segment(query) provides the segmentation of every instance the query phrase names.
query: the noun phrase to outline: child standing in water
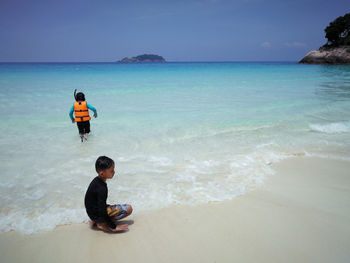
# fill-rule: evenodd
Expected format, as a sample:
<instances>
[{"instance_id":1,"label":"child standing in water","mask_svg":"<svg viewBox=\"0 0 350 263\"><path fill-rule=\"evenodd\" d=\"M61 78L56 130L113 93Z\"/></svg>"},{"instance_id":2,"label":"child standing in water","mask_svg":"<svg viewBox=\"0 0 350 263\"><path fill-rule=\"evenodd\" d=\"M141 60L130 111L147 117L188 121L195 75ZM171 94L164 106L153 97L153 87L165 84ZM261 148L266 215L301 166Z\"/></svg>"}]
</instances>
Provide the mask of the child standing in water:
<instances>
[{"instance_id":1,"label":"child standing in water","mask_svg":"<svg viewBox=\"0 0 350 263\"><path fill-rule=\"evenodd\" d=\"M97 226L97 228L103 231L108 232L116 232L128 230L128 224L124 224L116 225L115 221L119 220L128 216L132 213L132 209L131 205L125 204L108 205L106 202L108 195L108 190L106 182L107 179L112 179L115 173L115 165L113 160L108 157L104 156L100 156L96 161L95 166L96 171L98 175L91 182L87 190L85 197L85 205L86 211L91 221L90 223L91 227Z\"/></svg>"},{"instance_id":2,"label":"child standing in water","mask_svg":"<svg viewBox=\"0 0 350 263\"><path fill-rule=\"evenodd\" d=\"M97 113L96 108L92 106L85 101L85 97L84 93L80 92L79 91L76 95L76 89L74 92L74 96L76 101L71 108L69 115L72 121L72 123L77 123L77 125L81 139L83 143L83 139L87 140L87 137L90 132L90 124L89 120L91 119L89 115L89 109L93 111L94 113L93 117L97 118ZM73 117L73 111L75 115L75 118Z\"/></svg>"}]
</instances>

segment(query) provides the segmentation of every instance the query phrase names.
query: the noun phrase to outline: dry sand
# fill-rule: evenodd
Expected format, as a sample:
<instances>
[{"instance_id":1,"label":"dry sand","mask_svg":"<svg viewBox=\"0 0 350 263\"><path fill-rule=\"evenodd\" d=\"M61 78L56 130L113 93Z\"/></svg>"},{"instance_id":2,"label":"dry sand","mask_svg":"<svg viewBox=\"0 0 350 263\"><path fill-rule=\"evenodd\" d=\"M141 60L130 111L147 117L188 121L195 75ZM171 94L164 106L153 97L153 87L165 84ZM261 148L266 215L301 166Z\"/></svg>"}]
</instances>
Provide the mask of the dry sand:
<instances>
[{"instance_id":1,"label":"dry sand","mask_svg":"<svg viewBox=\"0 0 350 263\"><path fill-rule=\"evenodd\" d=\"M60 226L51 232L32 235L22 235L13 231L0 235L0 253L2 262L126 262L246 262L350 262L350 162L346 161L303 157L298 157L273 165L276 174L268 177L263 186L233 200L197 206L176 206L151 212L137 213L126 220L130 225L130 231L119 234L109 234L89 229L87 224Z\"/></svg>"}]
</instances>

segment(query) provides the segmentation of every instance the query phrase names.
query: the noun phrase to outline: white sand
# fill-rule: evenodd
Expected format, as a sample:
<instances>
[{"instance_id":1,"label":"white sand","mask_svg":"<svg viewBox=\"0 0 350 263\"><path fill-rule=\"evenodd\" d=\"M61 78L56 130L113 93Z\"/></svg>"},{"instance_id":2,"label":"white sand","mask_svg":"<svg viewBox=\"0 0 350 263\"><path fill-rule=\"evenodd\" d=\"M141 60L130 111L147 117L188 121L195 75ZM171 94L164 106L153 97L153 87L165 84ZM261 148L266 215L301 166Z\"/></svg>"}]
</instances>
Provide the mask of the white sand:
<instances>
[{"instance_id":1,"label":"white sand","mask_svg":"<svg viewBox=\"0 0 350 263\"><path fill-rule=\"evenodd\" d=\"M272 166L277 172L266 180L264 186L234 200L192 207L186 206L177 206L152 212L138 213L127 220L130 224L130 231L120 234L108 234L98 231L90 230L86 224L62 226L52 232L32 235L22 235L15 232L11 232L0 235L0 248L1 262L164 262L291 262L350 262L350 162L346 161L302 157L288 160Z\"/></svg>"}]
</instances>

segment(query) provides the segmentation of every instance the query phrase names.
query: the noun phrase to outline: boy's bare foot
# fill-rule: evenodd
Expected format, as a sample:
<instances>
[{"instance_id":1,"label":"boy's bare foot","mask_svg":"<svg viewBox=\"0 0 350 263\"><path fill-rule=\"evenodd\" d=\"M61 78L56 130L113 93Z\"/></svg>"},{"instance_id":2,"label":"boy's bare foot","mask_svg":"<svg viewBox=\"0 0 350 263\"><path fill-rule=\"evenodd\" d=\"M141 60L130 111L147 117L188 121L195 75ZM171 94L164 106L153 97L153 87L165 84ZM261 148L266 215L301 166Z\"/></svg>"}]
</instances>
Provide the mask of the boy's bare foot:
<instances>
[{"instance_id":1,"label":"boy's bare foot","mask_svg":"<svg viewBox=\"0 0 350 263\"><path fill-rule=\"evenodd\" d=\"M109 232L109 228L106 223L97 223L97 228L105 232Z\"/></svg>"},{"instance_id":2,"label":"boy's bare foot","mask_svg":"<svg viewBox=\"0 0 350 263\"><path fill-rule=\"evenodd\" d=\"M90 220L89 223L90 228L95 228L97 226L95 222Z\"/></svg>"},{"instance_id":3,"label":"boy's bare foot","mask_svg":"<svg viewBox=\"0 0 350 263\"><path fill-rule=\"evenodd\" d=\"M108 227L106 223L98 223L97 226L97 228L105 232L120 232L128 230L128 224L117 225L115 229L110 229L112 228Z\"/></svg>"},{"instance_id":4,"label":"boy's bare foot","mask_svg":"<svg viewBox=\"0 0 350 263\"><path fill-rule=\"evenodd\" d=\"M117 225L115 229L111 229L113 233L114 232L119 232L128 230L128 224L120 224L122 225Z\"/></svg>"}]
</instances>

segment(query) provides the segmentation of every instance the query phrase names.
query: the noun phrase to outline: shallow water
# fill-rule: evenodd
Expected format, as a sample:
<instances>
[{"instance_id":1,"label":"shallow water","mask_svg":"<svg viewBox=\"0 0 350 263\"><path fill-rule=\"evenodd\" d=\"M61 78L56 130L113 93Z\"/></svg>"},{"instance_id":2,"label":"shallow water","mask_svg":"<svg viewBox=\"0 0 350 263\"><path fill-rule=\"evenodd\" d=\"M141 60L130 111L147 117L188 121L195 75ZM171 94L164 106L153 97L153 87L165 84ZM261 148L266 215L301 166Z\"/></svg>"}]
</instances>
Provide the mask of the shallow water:
<instances>
[{"instance_id":1,"label":"shallow water","mask_svg":"<svg viewBox=\"0 0 350 263\"><path fill-rule=\"evenodd\" d=\"M0 141L1 145L0 162L2 168L0 186L0 233L12 230L27 233L53 229L57 224L87 221L83 200L88 185L95 175L94 162L99 155L106 155L116 160L117 176L109 182L109 203L125 202L133 204L135 212L163 207L173 204L193 204L231 199L262 183L265 177L273 173L269 164L294 155L311 155L350 159L350 66L314 66L289 63L177 63L151 64L75 63L49 64L0 64ZM87 101L98 109L98 118L91 121L91 134L86 143L81 143L76 126L71 123L68 113L73 103L73 92L75 88L85 93Z\"/></svg>"}]
</instances>

